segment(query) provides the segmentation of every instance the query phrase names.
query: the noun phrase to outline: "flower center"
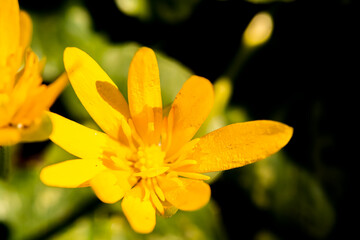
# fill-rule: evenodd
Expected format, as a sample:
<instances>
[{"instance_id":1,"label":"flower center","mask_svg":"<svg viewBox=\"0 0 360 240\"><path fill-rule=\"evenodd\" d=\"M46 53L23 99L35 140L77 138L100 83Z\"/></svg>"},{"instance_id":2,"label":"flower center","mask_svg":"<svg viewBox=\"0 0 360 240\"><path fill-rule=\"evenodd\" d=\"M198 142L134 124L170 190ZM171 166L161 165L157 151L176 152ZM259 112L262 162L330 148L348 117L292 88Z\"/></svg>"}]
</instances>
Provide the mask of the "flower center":
<instances>
[{"instance_id":1,"label":"flower center","mask_svg":"<svg viewBox=\"0 0 360 240\"><path fill-rule=\"evenodd\" d=\"M148 178L157 176L165 172L169 169L169 167L165 167L164 164L165 152L161 151L161 146L157 145L153 145L149 146L142 146L138 148L137 155L137 160L134 166L136 174L134 175L144 178Z\"/></svg>"}]
</instances>

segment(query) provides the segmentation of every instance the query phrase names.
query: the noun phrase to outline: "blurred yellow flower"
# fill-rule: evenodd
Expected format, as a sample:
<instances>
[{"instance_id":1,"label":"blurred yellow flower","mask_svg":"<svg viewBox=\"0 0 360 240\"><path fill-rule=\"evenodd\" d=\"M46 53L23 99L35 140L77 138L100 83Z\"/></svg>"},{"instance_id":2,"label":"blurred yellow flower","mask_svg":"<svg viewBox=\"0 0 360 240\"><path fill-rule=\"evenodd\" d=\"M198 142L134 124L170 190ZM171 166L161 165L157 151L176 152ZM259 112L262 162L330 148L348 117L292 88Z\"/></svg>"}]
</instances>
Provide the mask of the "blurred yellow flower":
<instances>
[{"instance_id":1,"label":"blurred yellow flower","mask_svg":"<svg viewBox=\"0 0 360 240\"><path fill-rule=\"evenodd\" d=\"M16 144L21 141L34 141L47 139L48 135L41 129L44 125L45 117L44 111L50 107L67 83L67 78L65 73L59 79L49 86L42 84L41 72L43 68L44 63L40 61L35 54L29 47L32 33L32 24L29 15L25 12L19 10L18 0L2 0L0 10L0 146Z\"/></svg>"},{"instance_id":2,"label":"blurred yellow flower","mask_svg":"<svg viewBox=\"0 0 360 240\"><path fill-rule=\"evenodd\" d=\"M270 14L266 12L261 12L257 14L256 14L251 21L245 30L243 37L243 41L246 46L251 47L255 47L265 43L265 42L269 40L273 31L273 20Z\"/></svg>"},{"instance_id":3,"label":"blurred yellow flower","mask_svg":"<svg viewBox=\"0 0 360 240\"><path fill-rule=\"evenodd\" d=\"M156 222L156 213L163 215L174 207L186 211L196 210L207 204L210 198L210 186L203 181L210 178L202 173L229 169L239 167L267 157L284 147L292 136L292 128L282 123L264 120L233 124L214 131L202 137L191 140L211 110L214 98L213 86L207 79L197 76L190 77L177 95L167 116L163 116L158 65L155 54L151 49L143 47L135 55L131 63L128 75L128 103L110 78L92 58L78 48L67 48L64 53L64 63L71 83L77 95L88 112L105 133L88 128L53 113L48 113L54 125L50 139L65 150L81 159L70 160L45 167L41 172L40 178L46 185L69 188L91 186L98 198L105 203L114 203L122 199L122 206L124 213L133 229L141 233L149 233L154 229Z\"/></svg>"}]
</instances>

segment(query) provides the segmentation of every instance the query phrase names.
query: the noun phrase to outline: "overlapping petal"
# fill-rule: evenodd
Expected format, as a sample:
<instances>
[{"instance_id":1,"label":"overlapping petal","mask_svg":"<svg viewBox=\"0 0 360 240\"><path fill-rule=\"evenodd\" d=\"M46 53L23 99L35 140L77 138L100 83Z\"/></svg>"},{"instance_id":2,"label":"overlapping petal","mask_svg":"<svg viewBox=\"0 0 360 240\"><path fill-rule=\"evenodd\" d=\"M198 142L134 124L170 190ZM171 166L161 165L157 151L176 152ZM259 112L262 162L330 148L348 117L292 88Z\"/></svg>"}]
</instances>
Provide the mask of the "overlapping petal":
<instances>
[{"instance_id":1,"label":"overlapping petal","mask_svg":"<svg viewBox=\"0 0 360 240\"><path fill-rule=\"evenodd\" d=\"M143 233L150 233L154 229L156 222L156 212L149 198L145 198L144 190L141 185L137 185L127 193L122 201L122 208L125 215L131 226L136 232Z\"/></svg>"},{"instance_id":2,"label":"overlapping petal","mask_svg":"<svg viewBox=\"0 0 360 240\"><path fill-rule=\"evenodd\" d=\"M26 113L19 109L23 106L23 104L27 103L28 98L33 96L37 94L45 88L45 86L41 87L42 79L40 75L41 67L39 60L35 53L28 48L25 55L25 64L23 69L16 75L17 81L9 95L9 100L7 112L7 115L11 116L11 121L14 125L20 123L22 115ZM12 76L13 80L15 80L15 76Z\"/></svg>"},{"instance_id":3,"label":"overlapping petal","mask_svg":"<svg viewBox=\"0 0 360 240\"><path fill-rule=\"evenodd\" d=\"M164 193L166 200L180 210L189 211L197 210L207 204L210 199L211 191L209 185L199 180L195 180L184 178L159 177L159 185Z\"/></svg>"},{"instance_id":4,"label":"overlapping petal","mask_svg":"<svg viewBox=\"0 0 360 240\"><path fill-rule=\"evenodd\" d=\"M19 45L20 28L19 11L19 6L17 0L2 0L0 10L0 66L6 66L7 62L10 55L15 53Z\"/></svg>"},{"instance_id":5,"label":"overlapping petal","mask_svg":"<svg viewBox=\"0 0 360 240\"><path fill-rule=\"evenodd\" d=\"M196 160L197 164L184 167L178 171L201 172L207 172L220 171L243 166L265 158L277 152L288 143L293 133L293 129L285 124L278 122L266 120L260 120L233 124L214 131L200 138L193 150L186 158Z\"/></svg>"},{"instance_id":6,"label":"overlapping petal","mask_svg":"<svg viewBox=\"0 0 360 240\"><path fill-rule=\"evenodd\" d=\"M144 47L138 50L133 59L130 66L128 76L128 98L131 116L137 131L144 141L149 144L156 144L159 142L160 138L162 119L162 104L160 84L159 71L155 53L149 48Z\"/></svg>"},{"instance_id":7,"label":"overlapping petal","mask_svg":"<svg viewBox=\"0 0 360 240\"><path fill-rule=\"evenodd\" d=\"M172 105L169 115L168 121L173 121L167 125L172 127L172 129L168 129L168 136L170 136L169 142L170 146L167 151L167 155L170 156L182 147L186 143L191 140L209 114L212 108L214 100L214 92L212 84L205 78L194 75L187 80L177 95Z\"/></svg>"},{"instance_id":8,"label":"overlapping petal","mask_svg":"<svg viewBox=\"0 0 360 240\"><path fill-rule=\"evenodd\" d=\"M125 155L129 150L121 145L117 142L105 134L101 132L88 128L84 126L54 113L49 112L48 114L52 120L53 130L50 136L51 140L58 145L68 152L78 157L83 158L99 158L104 152L104 151L112 148L117 149L116 153Z\"/></svg>"},{"instance_id":9,"label":"overlapping petal","mask_svg":"<svg viewBox=\"0 0 360 240\"><path fill-rule=\"evenodd\" d=\"M90 185L99 199L106 203L114 203L122 199L126 192L129 191L135 182L130 182L130 177L131 173L124 171L114 171L108 170L100 173L89 181Z\"/></svg>"},{"instance_id":10,"label":"overlapping petal","mask_svg":"<svg viewBox=\"0 0 360 240\"><path fill-rule=\"evenodd\" d=\"M44 111L48 110L55 101L65 87L68 83L68 79L66 73L63 73L59 78L48 86L42 85L38 87L33 89L31 93L23 104L19 108L16 114L12 120L13 123L21 123L28 126L37 118L42 115Z\"/></svg>"},{"instance_id":11,"label":"overlapping petal","mask_svg":"<svg viewBox=\"0 0 360 240\"><path fill-rule=\"evenodd\" d=\"M91 116L104 132L117 139L119 132L122 132L122 124L126 124L129 117L130 116L127 102L119 91L117 87L109 77L102 69L89 55L77 48L66 48L64 54L64 64L72 86L81 102Z\"/></svg>"},{"instance_id":12,"label":"overlapping petal","mask_svg":"<svg viewBox=\"0 0 360 240\"><path fill-rule=\"evenodd\" d=\"M49 186L59 187L66 188L76 188L81 186L88 181L94 177L99 173L105 170L106 168L99 159L78 159L74 160L70 160L48 166L42 169L40 176L41 181L45 184Z\"/></svg>"},{"instance_id":13,"label":"overlapping petal","mask_svg":"<svg viewBox=\"0 0 360 240\"><path fill-rule=\"evenodd\" d=\"M19 43L21 48L24 49L30 45L32 34L32 22L30 16L24 11L20 11L20 43Z\"/></svg>"}]
</instances>

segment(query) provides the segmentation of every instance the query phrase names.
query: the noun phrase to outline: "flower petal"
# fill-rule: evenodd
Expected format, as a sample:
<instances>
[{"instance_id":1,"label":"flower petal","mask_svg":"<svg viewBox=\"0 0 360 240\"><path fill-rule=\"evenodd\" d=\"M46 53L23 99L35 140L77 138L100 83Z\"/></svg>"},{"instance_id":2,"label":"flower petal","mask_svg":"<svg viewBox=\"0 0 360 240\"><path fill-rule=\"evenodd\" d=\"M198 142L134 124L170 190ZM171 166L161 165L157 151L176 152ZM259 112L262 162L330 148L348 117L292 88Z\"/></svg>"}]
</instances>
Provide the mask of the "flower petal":
<instances>
[{"instance_id":1,"label":"flower petal","mask_svg":"<svg viewBox=\"0 0 360 240\"><path fill-rule=\"evenodd\" d=\"M6 66L8 58L11 54L14 54L18 47L19 43L20 30L19 9L18 0L1 0L0 15L0 66Z\"/></svg>"},{"instance_id":2,"label":"flower petal","mask_svg":"<svg viewBox=\"0 0 360 240\"><path fill-rule=\"evenodd\" d=\"M66 48L64 54L64 64L69 77L69 79L78 97L91 116L104 132L117 139L118 135L121 130L121 124L126 123L130 115L127 103L115 84L96 62L87 54L79 49L71 47L73 48Z\"/></svg>"},{"instance_id":3,"label":"flower petal","mask_svg":"<svg viewBox=\"0 0 360 240\"><path fill-rule=\"evenodd\" d=\"M200 138L200 140L195 146L193 152L186 156L187 159L193 159L197 161L197 164L187 166L179 169L179 171L202 172L209 172L225 170L243 166L265 158L277 152L288 143L292 136L294 129L280 122L265 120L259 120L242 123L232 124L214 131Z\"/></svg>"},{"instance_id":4,"label":"flower petal","mask_svg":"<svg viewBox=\"0 0 360 240\"><path fill-rule=\"evenodd\" d=\"M12 104L9 107L8 111L12 118L12 122L16 124L22 120L23 115L27 114L22 110L19 109L25 107L23 106L29 103L28 98L34 95L38 94L45 89L45 85L41 86L42 80L40 73L41 69L41 65L37 56L32 50L28 49L25 55L25 64L23 69L17 74L16 79L16 84L13 89L10 96L10 100ZM17 114L19 116L13 116Z\"/></svg>"},{"instance_id":5,"label":"flower petal","mask_svg":"<svg viewBox=\"0 0 360 240\"><path fill-rule=\"evenodd\" d=\"M193 137L207 117L211 110L214 100L214 91L211 82L204 78L197 76L192 76L186 81L173 102L169 115L174 114L169 120L173 119L173 123L168 125L173 127L171 136L171 145L167 152L168 156L170 156L178 150ZM171 132L171 129L167 130Z\"/></svg>"},{"instance_id":6,"label":"flower petal","mask_svg":"<svg viewBox=\"0 0 360 240\"><path fill-rule=\"evenodd\" d=\"M86 127L79 124L54 113L48 112L52 122L53 130L49 138L55 143L61 147L68 152L78 157L83 158L96 158L102 155L106 150L111 149L112 145L116 149L117 149L116 153L120 154L121 150L125 155L128 150L114 140L103 133Z\"/></svg>"},{"instance_id":7,"label":"flower petal","mask_svg":"<svg viewBox=\"0 0 360 240\"><path fill-rule=\"evenodd\" d=\"M32 22L30 16L24 11L20 11L20 46L24 49L30 45L32 34Z\"/></svg>"},{"instance_id":8,"label":"flower petal","mask_svg":"<svg viewBox=\"0 0 360 240\"><path fill-rule=\"evenodd\" d=\"M144 193L142 188L140 184L138 184L132 189L127 193L122 201L122 207L123 211L131 226L136 232L143 233L150 233L154 229L156 222L156 211L151 202L149 198L144 199Z\"/></svg>"},{"instance_id":9,"label":"flower petal","mask_svg":"<svg viewBox=\"0 0 360 240\"><path fill-rule=\"evenodd\" d=\"M75 160L70 160L62 162L52 165L43 168L40 174L40 178L43 183L49 186L68 188L75 188L79 187L102 171L107 168L102 164L101 160L95 159L77 159Z\"/></svg>"},{"instance_id":10,"label":"flower petal","mask_svg":"<svg viewBox=\"0 0 360 240\"><path fill-rule=\"evenodd\" d=\"M42 85L32 90L32 93L20 107L12 120L13 123L21 123L25 125L30 125L35 119L39 117L43 114L45 110L48 110L55 101L67 84L68 80L66 73L63 73L60 77L48 86Z\"/></svg>"},{"instance_id":11,"label":"flower petal","mask_svg":"<svg viewBox=\"0 0 360 240\"><path fill-rule=\"evenodd\" d=\"M211 193L210 186L202 181L189 179L185 178L181 178L159 177L158 182L160 187L164 193L166 200L172 204L177 208L181 210L188 211L193 211L198 209L202 207L207 204L210 199Z\"/></svg>"},{"instance_id":12,"label":"flower petal","mask_svg":"<svg viewBox=\"0 0 360 240\"><path fill-rule=\"evenodd\" d=\"M128 98L130 111L135 127L139 134L146 143L152 144L156 144L159 142L161 129L162 117L162 104L160 84L159 71L155 54L150 48L142 47L135 55L130 66L128 76Z\"/></svg>"},{"instance_id":13,"label":"flower petal","mask_svg":"<svg viewBox=\"0 0 360 240\"><path fill-rule=\"evenodd\" d=\"M48 85L46 89L42 95L38 96L37 103L35 104L39 105L38 109L42 109L42 111L47 110L50 108L57 98L61 93L68 83L68 78L66 73L63 73L53 82L49 85ZM43 104L39 104L39 101L43 102L41 103Z\"/></svg>"},{"instance_id":14,"label":"flower petal","mask_svg":"<svg viewBox=\"0 0 360 240\"><path fill-rule=\"evenodd\" d=\"M108 170L102 172L90 180L90 184L95 193L100 200L106 203L114 203L120 200L124 196L127 191L129 191L134 183L132 185L129 181L130 173L125 171L118 171Z\"/></svg>"}]
</instances>

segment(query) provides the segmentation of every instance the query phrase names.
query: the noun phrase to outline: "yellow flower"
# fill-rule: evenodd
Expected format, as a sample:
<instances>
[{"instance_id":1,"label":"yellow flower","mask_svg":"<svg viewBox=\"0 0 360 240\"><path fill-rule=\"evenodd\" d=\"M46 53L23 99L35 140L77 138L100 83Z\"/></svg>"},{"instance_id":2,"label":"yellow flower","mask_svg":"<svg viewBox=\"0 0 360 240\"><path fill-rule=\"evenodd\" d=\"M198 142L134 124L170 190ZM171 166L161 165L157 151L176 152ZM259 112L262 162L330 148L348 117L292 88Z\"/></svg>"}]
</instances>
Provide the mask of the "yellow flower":
<instances>
[{"instance_id":1,"label":"yellow flower","mask_svg":"<svg viewBox=\"0 0 360 240\"><path fill-rule=\"evenodd\" d=\"M105 203L114 203L122 199L122 206L124 213L133 229L141 233L150 233L156 224L156 214L165 214L168 209L175 207L181 210L190 211L198 209L207 204L210 198L210 186L203 181L210 178L202 173L225 170L242 166L267 157L284 147L292 136L292 128L282 123L271 121L257 121L233 124L217 130L202 137L191 140L211 110L214 98L213 86L207 79L197 76L190 77L177 95L167 116L163 116L159 74L156 56L151 49L143 47L135 55L131 63L128 75L128 104L110 78L92 58L78 48L67 48L64 53L64 63L71 83L77 95L88 112L105 133L87 128L72 121L53 113L48 113L53 123L52 141L70 153L80 158L63 162L45 167L40 174L41 181L50 186L71 188L91 186L98 198Z\"/></svg>"},{"instance_id":2,"label":"yellow flower","mask_svg":"<svg viewBox=\"0 0 360 240\"><path fill-rule=\"evenodd\" d=\"M29 46L32 33L32 24L29 15L25 12L19 10L19 6L17 0L2 0L0 10L0 145L11 145L23 141L30 141L43 140L47 138L46 133L44 136L44 129L41 129L46 121L44 111L50 107L67 83L67 78L65 74L52 84L48 86L42 84L41 72L43 68L44 63L39 61L35 53L30 50Z\"/></svg>"}]
</instances>

